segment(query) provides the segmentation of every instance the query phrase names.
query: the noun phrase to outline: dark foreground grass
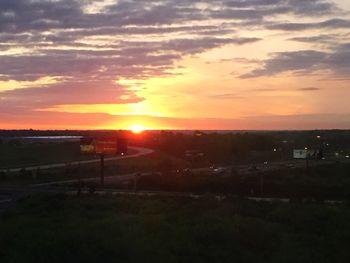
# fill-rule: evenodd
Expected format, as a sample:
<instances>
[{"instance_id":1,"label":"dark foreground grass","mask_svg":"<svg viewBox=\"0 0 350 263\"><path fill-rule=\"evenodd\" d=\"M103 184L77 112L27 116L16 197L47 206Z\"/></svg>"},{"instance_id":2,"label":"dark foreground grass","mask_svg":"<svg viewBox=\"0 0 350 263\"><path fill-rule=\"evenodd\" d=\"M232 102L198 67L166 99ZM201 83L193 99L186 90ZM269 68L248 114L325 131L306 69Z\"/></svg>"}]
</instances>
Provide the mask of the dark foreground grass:
<instances>
[{"instance_id":1,"label":"dark foreground grass","mask_svg":"<svg viewBox=\"0 0 350 263\"><path fill-rule=\"evenodd\" d=\"M240 200L227 200L219 201L209 196L205 199L197 199L161 197L144 198L132 197L79 197L51 196L36 196L20 201L16 207L2 214L0 218L0 262L113 262L270 262L350 262L350 205L328 206L317 204L300 204L262 203Z\"/></svg>"}]
</instances>

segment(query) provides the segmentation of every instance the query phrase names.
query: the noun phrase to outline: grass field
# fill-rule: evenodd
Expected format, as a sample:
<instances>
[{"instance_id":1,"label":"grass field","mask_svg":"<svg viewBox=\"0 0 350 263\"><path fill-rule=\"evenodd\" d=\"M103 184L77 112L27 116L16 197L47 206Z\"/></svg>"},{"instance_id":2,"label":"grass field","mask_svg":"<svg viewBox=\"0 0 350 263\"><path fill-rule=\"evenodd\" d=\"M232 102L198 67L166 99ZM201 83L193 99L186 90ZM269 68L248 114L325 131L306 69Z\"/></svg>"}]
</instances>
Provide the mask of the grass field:
<instances>
[{"instance_id":1,"label":"grass field","mask_svg":"<svg viewBox=\"0 0 350 263\"><path fill-rule=\"evenodd\" d=\"M34 144L12 145L4 144L0 144L0 168L14 168L46 164L62 163L90 159L94 159L96 156L85 155L81 155L80 150L79 143L73 142L68 142L64 143L56 143Z\"/></svg>"},{"instance_id":2,"label":"grass field","mask_svg":"<svg viewBox=\"0 0 350 263\"><path fill-rule=\"evenodd\" d=\"M92 197L35 196L21 202L14 208L0 216L0 263L13 262L124 262L278 262L349 262L350 256L348 245L350 241L350 209L349 205L330 206L311 204L256 203L242 200L230 200L218 201L212 198L194 200L185 198Z\"/></svg>"},{"instance_id":3,"label":"grass field","mask_svg":"<svg viewBox=\"0 0 350 263\"><path fill-rule=\"evenodd\" d=\"M54 143L32 144L14 145L4 144L0 144L0 169L15 168L38 165L62 163L67 163L81 160L100 159L99 155L93 154L82 154L80 151L80 147L78 142L65 142L63 143ZM152 156L155 161L157 161L170 157L165 154L158 153ZM136 153L135 149L129 149L128 154ZM174 164L178 163L179 158L173 158ZM135 161L131 160L125 160L125 163L132 163ZM112 157L116 155L108 155L105 157ZM146 158L145 161L151 161L150 158Z\"/></svg>"}]
</instances>

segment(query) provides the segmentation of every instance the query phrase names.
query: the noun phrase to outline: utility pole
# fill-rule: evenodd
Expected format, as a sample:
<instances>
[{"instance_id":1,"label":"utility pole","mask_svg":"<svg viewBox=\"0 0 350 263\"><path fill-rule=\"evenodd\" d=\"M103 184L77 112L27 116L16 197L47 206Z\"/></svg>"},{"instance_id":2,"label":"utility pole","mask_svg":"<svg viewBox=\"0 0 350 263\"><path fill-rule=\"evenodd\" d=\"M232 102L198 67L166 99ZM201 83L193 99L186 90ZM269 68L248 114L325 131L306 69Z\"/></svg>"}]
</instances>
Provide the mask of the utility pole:
<instances>
[{"instance_id":1,"label":"utility pole","mask_svg":"<svg viewBox=\"0 0 350 263\"><path fill-rule=\"evenodd\" d=\"M77 195L79 196L81 192L81 186L82 188L81 181L81 173L82 175L81 168L81 164L79 161L78 166L78 174L77 172L78 176L78 183L77 181L78 185L78 190Z\"/></svg>"},{"instance_id":2,"label":"utility pole","mask_svg":"<svg viewBox=\"0 0 350 263\"><path fill-rule=\"evenodd\" d=\"M104 153L101 153L100 158L100 183L103 187L104 183Z\"/></svg>"},{"instance_id":3,"label":"utility pole","mask_svg":"<svg viewBox=\"0 0 350 263\"><path fill-rule=\"evenodd\" d=\"M264 191L263 187L264 189L264 174L262 173L260 173L260 193L262 197L264 193L263 189Z\"/></svg>"},{"instance_id":4,"label":"utility pole","mask_svg":"<svg viewBox=\"0 0 350 263\"><path fill-rule=\"evenodd\" d=\"M306 159L306 170L308 170L309 166L309 157L307 154L305 161Z\"/></svg>"}]
</instances>

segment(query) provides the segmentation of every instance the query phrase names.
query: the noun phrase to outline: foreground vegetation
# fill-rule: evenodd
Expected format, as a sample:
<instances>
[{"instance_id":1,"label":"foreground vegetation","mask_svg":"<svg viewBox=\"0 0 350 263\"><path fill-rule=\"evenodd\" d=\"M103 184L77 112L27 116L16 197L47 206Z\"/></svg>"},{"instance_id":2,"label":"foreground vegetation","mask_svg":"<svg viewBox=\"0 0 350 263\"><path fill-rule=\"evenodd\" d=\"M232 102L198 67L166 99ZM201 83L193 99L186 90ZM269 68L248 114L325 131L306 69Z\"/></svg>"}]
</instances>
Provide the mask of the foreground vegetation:
<instances>
[{"instance_id":1,"label":"foreground vegetation","mask_svg":"<svg viewBox=\"0 0 350 263\"><path fill-rule=\"evenodd\" d=\"M0 262L166 262L324 262L348 262L350 258L348 247L350 240L350 206L346 204L335 206L327 206L313 203L303 204L261 203L235 199L218 201L214 198L195 199L168 197L139 198L135 197L93 197L35 196L20 202L16 207L0 215Z\"/></svg>"}]
</instances>

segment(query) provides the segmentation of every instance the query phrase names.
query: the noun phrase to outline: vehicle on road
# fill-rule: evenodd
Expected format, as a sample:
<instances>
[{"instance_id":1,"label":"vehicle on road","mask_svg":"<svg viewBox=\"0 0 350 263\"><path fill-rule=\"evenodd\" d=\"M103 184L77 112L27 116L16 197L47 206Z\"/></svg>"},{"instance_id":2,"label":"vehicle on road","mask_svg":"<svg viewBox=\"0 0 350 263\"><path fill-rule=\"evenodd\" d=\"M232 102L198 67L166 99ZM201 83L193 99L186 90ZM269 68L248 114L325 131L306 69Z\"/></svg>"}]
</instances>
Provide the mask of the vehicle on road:
<instances>
[{"instance_id":1,"label":"vehicle on road","mask_svg":"<svg viewBox=\"0 0 350 263\"><path fill-rule=\"evenodd\" d=\"M216 167L212 169L212 174L215 175L221 175L225 173L226 173L226 169L223 167Z\"/></svg>"}]
</instances>

